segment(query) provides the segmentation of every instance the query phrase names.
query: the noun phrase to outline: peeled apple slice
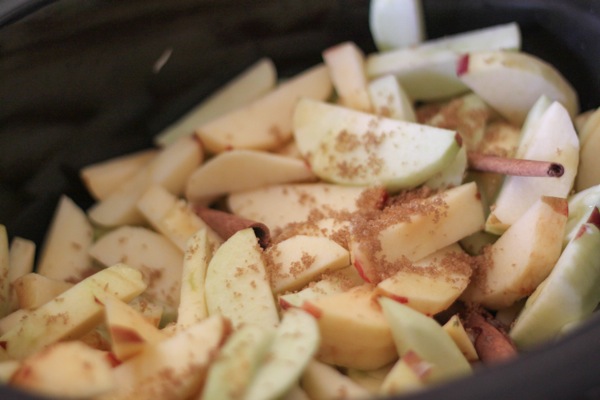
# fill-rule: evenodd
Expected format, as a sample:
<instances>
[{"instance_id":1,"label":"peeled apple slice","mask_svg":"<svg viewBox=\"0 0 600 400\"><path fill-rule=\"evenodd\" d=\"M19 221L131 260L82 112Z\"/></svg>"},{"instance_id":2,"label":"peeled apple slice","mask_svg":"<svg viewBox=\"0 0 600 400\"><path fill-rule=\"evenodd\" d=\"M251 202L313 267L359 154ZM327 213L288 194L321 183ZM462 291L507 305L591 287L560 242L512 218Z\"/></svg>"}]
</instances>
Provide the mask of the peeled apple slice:
<instances>
[{"instance_id":1,"label":"peeled apple slice","mask_svg":"<svg viewBox=\"0 0 600 400\"><path fill-rule=\"evenodd\" d=\"M579 107L577 95L570 83L552 66L544 61L532 55L520 52L498 50L492 51L474 52L463 56L457 65L457 73L462 82L482 98L492 107L510 121L518 125L523 123L530 109L543 94L563 104L572 118L578 113Z\"/></svg>"},{"instance_id":2,"label":"peeled apple slice","mask_svg":"<svg viewBox=\"0 0 600 400\"><path fill-rule=\"evenodd\" d=\"M583 224L578 233L566 247L551 273L529 298L510 331L510 336L520 348L528 348L549 340L556 339L563 332L564 328L580 321L592 313L600 301L600 209L595 208L587 223Z\"/></svg>"},{"instance_id":3,"label":"peeled apple slice","mask_svg":"<svg viewBox=\"0 0 600 400\"><path fill-rule=\"evenodd\" d=\"M377 48L382 51L405 47L419 43L423 41L425 37L425 25L421 0L374 0L370 1L369 20L370 30Z\"/></svg>"},{"instance_id":4,"label":"peeled apple slice","mask_svg":"<svg viewBox=\"0 0 600 400\"><path fill-rule=\"evenodd\" d=\"M454 131L380 117L346 108L308 99L302 99L297 105L294 116L294 135L300 151L309 163L313 172L324 180L346 185L365 186L381 185L392 191L415 187L424 182L443 169L453 161L461 147L461 137Z\"/></svg>"}]
</instances>

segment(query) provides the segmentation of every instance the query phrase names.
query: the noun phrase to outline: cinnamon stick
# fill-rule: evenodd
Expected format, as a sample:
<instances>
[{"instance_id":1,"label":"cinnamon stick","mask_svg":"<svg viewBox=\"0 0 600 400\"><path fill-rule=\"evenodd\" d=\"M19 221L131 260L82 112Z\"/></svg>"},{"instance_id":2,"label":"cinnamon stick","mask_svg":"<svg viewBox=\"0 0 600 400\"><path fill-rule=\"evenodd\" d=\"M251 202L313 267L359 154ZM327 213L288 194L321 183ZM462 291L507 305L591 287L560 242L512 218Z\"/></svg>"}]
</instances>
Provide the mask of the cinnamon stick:
<instances>
[{"instance_id":1,"label":"cinnamon stick","mask_svg":"<svg viewBox=\"0 0 600 400\"><path fill-rule=\"evenodd\" d=\"M482 154L474 152L468 152L469 169L487 172L493 172L507 175L537 177L561 177L564 173L564 167L559 163L543 161L509 158Z\"/></svg>"},{"instance_id":2,"label":"cinnamon stick","mask_svg":"<svg viewBox=\"0 0 600 400\"><path fill-rule=\"evenodd\" d=\"M234 234L242 229L251 228L253 229L261 247L266 248L270 242L270 232L267 226L257 221L249 220L227 212L213 209L206 207L196 206L193 211L222 238L226 240Z\"/></svg>"},{"instance_id":3,"label":"cinnamon stick","mask_svg":"<svg viewBox=\"0 0 600 400\"><path fill-rule=\"evenodd\" d=\"M471 309L464 320L465 328L471 332L475 336L474 341L474 346L481 361L486 364L501 362L512 358L517 355L516 347L508 335L500 328L494 324L493 318L485 312L481 313Z\"/></svg>"}]
</instances>

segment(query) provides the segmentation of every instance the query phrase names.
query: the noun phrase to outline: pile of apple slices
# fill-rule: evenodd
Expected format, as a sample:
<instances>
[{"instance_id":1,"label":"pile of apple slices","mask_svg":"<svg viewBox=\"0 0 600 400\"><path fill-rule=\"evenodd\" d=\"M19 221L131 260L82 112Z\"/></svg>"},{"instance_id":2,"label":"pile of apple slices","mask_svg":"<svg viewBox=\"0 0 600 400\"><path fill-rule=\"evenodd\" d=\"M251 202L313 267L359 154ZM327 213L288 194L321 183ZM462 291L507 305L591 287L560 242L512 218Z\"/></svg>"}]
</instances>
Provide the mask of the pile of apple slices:
<instances>
[{"instance_id":1,"label":"pile of apple slices","mask_svg":"<svg viewBox=\"0 0 600 400\"><path fill-rule=\"evenodd\" d=\"M10 242L5 228L0 229L0 349L0 382L59 398L130 399L341 399L405 393L468 375L476 364L500 362L534 346L558 338L591 314L600 301L600 176L596 155L600 150L600 109L579 114L576 92L554 67L521 51L518 25L507 24L367 55L349 41L324 50L322 63L278 84L272 61L263 58L155 138L158 147L88 166L80 174L97 203L85 212L66 196L61 198L38 260L34 260L35 244L20 237ZM508 165L519 159L560 164L565 171L560 177L510 176L472 169L473 155L495 156ZM385 20L381 0L372 21ZM379 30L377 41L389 47L385 30Z\"/></svg>"}]
</instances>

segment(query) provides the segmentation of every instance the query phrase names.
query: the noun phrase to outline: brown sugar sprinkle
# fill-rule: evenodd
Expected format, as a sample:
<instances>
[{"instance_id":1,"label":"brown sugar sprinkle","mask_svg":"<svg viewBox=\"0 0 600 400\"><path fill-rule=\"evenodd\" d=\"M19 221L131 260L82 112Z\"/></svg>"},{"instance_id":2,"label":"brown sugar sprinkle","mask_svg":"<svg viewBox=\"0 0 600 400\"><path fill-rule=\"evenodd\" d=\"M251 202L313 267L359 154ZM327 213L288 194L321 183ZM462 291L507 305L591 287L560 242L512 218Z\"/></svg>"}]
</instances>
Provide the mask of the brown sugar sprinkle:
<instances>
[{"instance_id":1,"label":"brown sugar sprinkle","mask_svg":"<svg viewBox=\"0 0 600 400\"><path fill-rule=\"evenodd\" d=\"M483 288L483 292L488 292L487 286L485 284L487 271L491 268L493 264L492 253L492 245L486 245L483 249L481 254L477 256L473 257L474 263L474 269L473 274L471 278L471 282L477 286Z\"/></svg>"},{"instance_id":2,"label":"brown sugar sprinkle","mask_svg":"<svg viewBox=\"0 0 600 400\"><path fill-rule=\"evenodd\" d=\"M435 223L445 215L448 206L444 200L443 194L429 188L423 187L415 189L404 191L388 199L382 211L377 210L363 211L355 214L352 219L352 240L356 242L366 257L370 258L371 264L377 265L377 271L378 279L384 279L403 269L413 268L413 264L406 258L393 261L387 260L385 256L380 256L381 246L379 239L380 233L391 225L400 222L408 222L416 215L429 215Z\"/></svg>"},{"instance_id":3,"label":"brown sugar sprinkle","mask_svg":"<svg viewBox=\"0 0 600 400\"><path fill-rule=\"evenodd\" d=\"M349 152L353 151L362 146L362 142L359 136L351 133L346 130L342 130L337 137L334 145L334 149L339 152Z\"/></svg>"}]
</instances>

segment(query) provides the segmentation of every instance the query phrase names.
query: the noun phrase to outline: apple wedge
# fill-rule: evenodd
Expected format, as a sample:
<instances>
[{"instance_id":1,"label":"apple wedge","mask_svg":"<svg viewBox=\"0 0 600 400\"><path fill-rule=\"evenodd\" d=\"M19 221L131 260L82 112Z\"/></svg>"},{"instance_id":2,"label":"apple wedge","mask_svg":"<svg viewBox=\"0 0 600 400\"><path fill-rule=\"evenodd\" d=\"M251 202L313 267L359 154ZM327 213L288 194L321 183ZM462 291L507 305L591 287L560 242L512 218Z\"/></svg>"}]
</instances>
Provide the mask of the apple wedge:
<instances>
[{"instance_id":1,"label":"apple wedge","mask_svg":"<svg viewBox=\"0 0 600 400\"><path fill-rule=\"evenodd\" d=\"M116 382L114 390L97 398L101 400L158 399L183 399L192 398L198 394L202 389L210 364L216 357L220 348L225 341L231 329L226 319L219 316L213 316L184 330L176 332L173 336L161 341L155 345L146 347L141 353L114 368L113 373Z\"/></svg>"},{"instance_id":2,"label":"apple wedge","mask_svg":"<svg viewBox=\"0 0 600 400\"><path fill-rule=\"evenodd\" d=\"M255 150L242 150L238 149L225 152L216 156L195 170L190 176L186 186L186 197L192 203L201 203L206 204L218 197L229 193L257 188L269 185L316 180L315 176L302 160L298 159Z\"/></svg>"},{"instance_id":3,"label":"apple wedge","mask_svg":"<svg viewBox=\"0 0 600 400\"><path fill-rule=\"evenodd\" d=\"M582 225L578 233L569 243L564 250L549 276L542 282L528 299L509 332L510 336L520 348L531 348L544 342L556 339L570 326L583 320L595 310L600 300L600 293L597 288L600 284L600 210L596 207L587 222Z\"/></svg>"},{"instance_id":4,"label":"apple wedge","mask_svg":"<svg viewBox=\"0 0 600 400\"><path fill-rule=\"evenodd\" d=\"M101 271L83 280L59 296L30 312L9 330L0 337L0 343L12 358L22 359L58 341L76 338L84 334L102 321L103 305L97 300L105 293L109 293L125 301L129 301L143 292L146 288L140 272L123 264L118 264Z\"/></svg>"},{"instance_id":5,"label":"apple wedge","mask_svg":"<svg viewBox=\"0 0 600 400\"><path fill-rule=\"evenodd\" d=\"M368 81L365 69L365 56L361 49L353 42L343 42L327 49L322 52L322 56L330 74L333 85L338 96L340 104L346 107L366 112L371 112L372 108L368 88Z\"/></svg>"},{"instance_id":6,"label":"apple wedge","mask_svg":"<svg viewBox=\"0 0 600 400\"><path fill-rule=\"evenodd\" d=\"M353 266L348 266L331 272L323 273L319 279L314 281L298 291L289 293L279 294L278 301L280 308L284 310L293 307L302 307L303 302L334 294L344 292L354 287L364 284L364 281Z\"/></svg>"},{"instance_id":7,"label":"apple wedge","mask_svg":"<svg viewBox=\"0 0 600 400\"><path fill-rule=\"evenodd\" d=\"M110 266L123 261L133 268L138 269L143 274L144 280L149 285L146 293L151 299L165 306L167 313L173 313L178 306L181 281L181 275L183 260L183 253L165 237L148 229L140 227L123 226L104 235L90 248L90 255L97 261L106 266Z\"/></svg>"},{"instance_id":8,"label":"apple wedge","mask_svg":"<svg viewBox=\"0 0 600 400\"><path fill-rule=\"evenodd\" d=\"M469 283L472 270L470 257L462 250L458 244L452 244L400 270L390 277L378 283L375 292L380 295L389 297L427 315L434 315L448 308L461 294Z\"/></svg>"},{"instance_id":9,"label":"apple wedge","mask_svg":"<svg viewBox=\"0 0 600 400\"><path fill-rule=\"evenodd\" d=\"M368 91L370 96L373 112L377 115L410 122L416 122L416 117L412 102L409 98L405 91L400 85L397 78L392 75L385 75L371 81L368 86Z\"/></svg>"},{"instance_id":10,"label":"apple wedge","mask_svg":"<svg viewBox=\"0 0 600 400\"><path fill-rule=\"evenodd\" d=\"M355 399L366 399L370 397L371 393L332 366L315 360L311 360L302 375L301 381L301 385L311 400L332 400Z\"/></svg>"},{"instance_id":11,"label":"apple wedge","mask_svg":"<svg viewBox=\"0 0 600 400\"><path fill-rule=\"evenodd\" d=\"M569 213L566 228L566 232L563 244L563 248L577 235L580 229L581 225L587 221L594 211L596 207L600 207L600 184L576 193L572 195L568 198L568 207Z\"/></svg>"},{"instance_id":12,"label":"apple wedge","mask_svg":"<svg viewBox=\"0 0 600 400\"><path fill-rule=\"evenodd\" d=\"M10 265L9 244L7 231L5 225L0 225L0 276L3 277L0 281L0 318L9 314L11 307L11 282L8 278L10 269Z\"/></svg>"},{"instance_id":13,"label":"apple wedge","mask_svg":"<svg viewBox=\"0 0 600 400\"><path fill-rule=\"evenodd\" d=\"M547 95L550 99L560 102L568 111L570 116L574 117L579 111L579 105L576 92L567 80L552 66L541 59L526 53L497 50L491 51L472 52L463 56L457 64L457 74L463 82L493 108L510 121L518 125L522 124L531 108L541 95Z\"/></svg>"},{"instance_id":14,"label":"apple wedge","mask_svg":"<svg viewBox=\"0 0 600 400\"><path fill-rule=\"evenodd\" d=\"M227 204L230 210L235 214L248 219L262 222L269 227L272 232L279 232L289 224L307 222L312 214L319 213L324 214L323 218L352 213L359 209L360 200L368 195L369 190L359 187L346 187L337 185L321 183L308 183L304 184L290 184L274 185L230 194L227 199ZM378 200L364 205L365 208L375 209L381 205L388 194L382 189L377 192ZM285 207L280 206L285 203Z\"/></svg>"},{"instance_id":15,"label":"apple wedge","mask_svg":"<svg viewBox=\"0 0 600 400\"><path fill-rule=\"evenodd\" d=\"M486 307L497 310L508 307L520 299L531 294L540 283L546 278L554 266L561 253L568 213L568 204L566 199L544 196L535 203L494 243L484 255L476 270L471 283L462 296L462 300L481 304Z\"/></svg>"},{"instance_id":16,"label":"apple wedge","mask_svg":"<svg viewBox=\"0 0 600 400\"><path fill-rule=\"evenodd\" d=\"M422 377L426 384L435 383L470 374L472 370L468 361L451 338L435 320L407 306L388 298L382 297L378 299L384 315L389 324L398 353L401 358L413 351L422 361L431 365L431 370Z\"/></svg>"},{"instance_id":17,"label":"apple wedge","mask_svg":"<svg viewBox=\"0 0 600 400\"><path fill-rule=\"evenodd\" d=\"M273 293L277 294L289 291L298 290L324 273L342 268L350 265L350 256L347 250L332 240L324 237L297 235L269 247L265 252L265 257L270 277Z\"/></svg>"},{"instance_id":18,"label":"apple wedge","mask_svg":"<svg viewBox=\"0 0 600 400\"><path fill-rule=\"evenodd\" d=\"M256 325L249 324L241 327L231 334L227 341L221 349L218 356L210 367L202 393L202 399L210 399L233 400L242 399L274 339L275 329L266 329Z\"/></svg>"},{"instance_id":19,"label":"apple wedge","mask_svg":"<svg viewBox=\"0 0 600 400\"><path fill-rule=\"evenodd\" d=\"M115 382L112 372L112 367L108 353L99 350L93 349L78 341L70 341L55 344L25 359L14 373L10 379L10 385L44 396L49 396L54 398L71 399L94 398L110 391L114 388Z\"/></svg>"},{"instance_id":20,"label":"apple wedge","mask_svg":"<svg viewBox=\"0 0 600 400\"><path fill-rule=\"evenodd\" d=\"M321 345L316 358L323 362L338 366L368 370L381 367L393 361L397 358L391 333L387 322L373 297L373 286L364 284L343 292L305 301L302 308L311 313L317 318L321 339Z\"/></svg>"},{"instance_id":21,"label":"apple wedge","mask_svg":"<svg viewBox=\"0 0 600 400\"><path fill-rule=\"evenodd\" d=\"M350 250L352 262L366 281L376 284L400 270L408 263L417 261L469 235L482 229L484 222L483 210L480 197L475 183L471 182L427 197L398 202L393 206L383 210L379 215L354 220L350 240Z\"/></svg>"},{"instance_id":22,"label":"apple wedge","mask_svg":"<svg viewBox=\"0 0 600 400\"><path fill-rule=\"evenodd\" d=\"M265 327L273 327L278 325L279 317L263 259L262 251L252 228L247 228L237 232L218 248L207 267L205 282L205 288L206 304L209 315L222 315L230 320L235 328L239 327L244 324L255 324Z\"/></svg>"},{"instance_id":23,"label":"apple wedge","mask_svg":"<svg viewBox=\"0 0 600 400\"><path fill-rule=\"evenodd\" d=\"M316 65L281 84L272 91L244 106L227 113L196 128L196 134L209 152L218 153L232 149L274 150L290 140L292 131L291 119L296 102L303 97L325 100L331 95L332 86L327 67L323 65Z\"/></svg>"},{"instance_id":24,"label":"apple wedge","mask_svg":"<svg viewBox=\"0 0 600 400\"><path fill-rule=\"evenodd\" d=\"M22 276L13 283L14 290L20 309L33 310L44 304L67 290L74 284L60 280L48 278L43 275L33 272Z\"/></svg>"},{"instance_id":25,"label":"apple wedge","mask_svg":"<svg viewBox=\"0 0 600 400\"><path fill-rule=\"evenodd\" d=\"M189 176L203 161L203 150L197 140L192 137L184 137L163 149L159 153L146 167L141 169L106 198L92 206L88 211L88 216L94 223L103 227L113 227L128 224L132 225L144 223L144 218L137 208L137 203L140 197L151 184L159 184L175 195L182 194Z\"/></svg>"},{"instance_id":26,"label":"apple wedge","mask_svg":"<svg viewBox=\"0 0 600 400\"><path fill-rule=\"evenodd\" d=\"M422 42L425 37L425 24L424 20L423 7L420 0L408 0L399 2L392 0L374 0L370 2L369 13L369 28L374 41L379 51L386 51L416 45Z\"/></svg>"},{"instance_id":27,"label":"apple wedge","mask_svg":"<svg viewBox=\"0 0 600 400\"><path fill-rule=\"evenodd\" d=\"M35 261L36 244L32 241L18 236L12 239L9 250L9 263L10 267L8 277L9 282L13 283L18 278L32 272L34 267Z\"/></svg>"},{"instance_id":28,"label":"apple wedge","mask_svg":"<svg viewBox=\"0 0 600 400\"><path fill-rule=\"evenodd\" d=\"M46 234L37 267L38 273L52 279L75 282L80 280L89 273L92 266L88 250L92 243L93 237L93 228L86 215L69 197L63 195L60 199L57 206L49 229Z\"/></svg>"},{"instance_id":29,"label":"apple wedge","mask_svg":"<svg viewBox=\"0 0 600 400\"><path fill-rule=\"evenodd\" d=\"M597 156L600 149L600 124L593 126L586 126L585 135L581 140L580 158L580 162L575 184L576 191L581 191L596 185L600 184L600 163Z\"/></svg>"},{"instance_id":30,"label":"apple wedge","mask_svg":"<svg viewBox=\"0 0 600 400\"><path fill-rule=\"evenodd\" d=\"M151 323L139 312L115 296L105 295L99 299L104 304L104 309L105 323L110 336L111 346L111 350L118 360L123 361L130 358L143 351L145 346L152 346L165 339L167 336Z\"/></svg>"},{"instance_id":31,"label":"apple wedge","mask_svg":"<svg viewBox=\"0 0 600 400\"><path fill-rule=\"evenodd\" d=\"M473 362L478 361L479 357L473 343L459 317L458 314L454 314L442 327L455 343L469 362Z\"/></svg>"},{"instance_id":32,"label":"apple wedge","mask_svg":"<svg viewBox=\"0 0 600 400\"><path fill-rule=\"evenodd\" d=\"M573 187L579 163L579 141L568 112L560 103L554 102L532 127L533 131L528 142L521 142L517 154L521 153L521 146L526 146L522 153L522 158L532 160L538 160L563 164L564 174L560 177L535 177L507 176L504 181L492 210L486 221L485 231L496 234L501 234L532 206L541 196L549 196L566 198Z\"/></svg>"},{"instance_id":33,"label":"apple wedge","mask_svg":"<svg viewBox=\"0 0 600 400\"><path fill-rule=\"evenodd\" d=\"M196 232L201 229L207 230L206 231L211 249L216 249L223 241L218 234L213 231L192 209L186 201L177 197L160 185L154 184L149 187L139 199L136 206L145 218L156 231L162 234L173 242L181 251L185 251L188 239Z\"/></svg>"},{"instance_id":34,"label":"apple wedge","mask_svg":"<svg viewBox=\"0 0 600 400\"><path fill-rule=\"evenodd\" d=\"M187 242L186 249L184 256L179 307L178 309L177 324L180 327L185 327L191 325L204 319L208 316L208 312L206 304L205 289L206 272L213 252L209 244L208 235L206 229L199 229Z\"/></svg>"},{"instance_id":35,"label":"apple wedge","mask_svg":"<svg viewBox=\"0 0 600 400\"><path fill-rule=\"evenodd\" d=\"M182 136L193 135L197 127L256 100L267 93L275 87L277 79L277 74L275 66L272 60L268 58L262 58L245 69L238 75L190 110L184 115L166 128L155 137L155 143L160 146L167 146Z\"/></svg>"},{"instance_id":36,"label":"apple wedge","mask_svg":"<svg viewBox=\"0 0 600 400\"><path fill-rule=\"evenodd\" d=\"M433 365L423 360L413 351L408 351L403 357L396 362L383 381L378 391L379 395L401 395L416 391L426 386L425 379L429 373L430 375Z\"/></svg>"},{"instance_id":37,"label":"apple wedge","mask_svg":"<svg viewBox=\"0 0 600 400\"><path fill-rule=\"evenodd\" d=\"M472 31L427 41L415 46L368 55L366 64L367 74L370 79L389 74L395 75L411 99L427 101L443 99L467 92L468 88L456 75L456 63L465 52L502 49L519 49L521 45L520 29L516 23L510 23Z\"/></svg>"},{"instance_id":38,"label":"apple wedge","mask_svg":"<svg viewBox=\"0 0 600 400\"><path fill-rule=\"evenodd\" d=\"M383 185L391 192L414 187L424 182L451 163L461 147L461 138L456 132L418 124L384 118L338 106L309 99L302 99L297 105L294 115L294 136L301 152L308 162L313 172L323 180L340 184L366 186Z\"/></svg>"},{"instance_id":39,"label":"apple wedge","mask_svg":"<svg viewBox=\"0 0 600 400\"><path fill-rule=\"evenodd\" d=\"M146 149L138 152L127 154L86 166L80 170L80 176L87 189L96 200L101 200L106 198L121 185L137 173L140 169L144 167L157 155L158 151L154 149Z\"/></svg>"},{"instance_id":40,"label":"apple wedge","mask_svg":"<svg viewBox=\"0 0 600 400\"><path fill-rule=\"evenodd\" d=\"M280 324L276 329L274 337L243 398L249 400L278 399L291 389L301 376L305 368L319 347L320 337L318 325L313 315L299 308L293 308L284 313Z\"/></svg>"}]
</instances>

